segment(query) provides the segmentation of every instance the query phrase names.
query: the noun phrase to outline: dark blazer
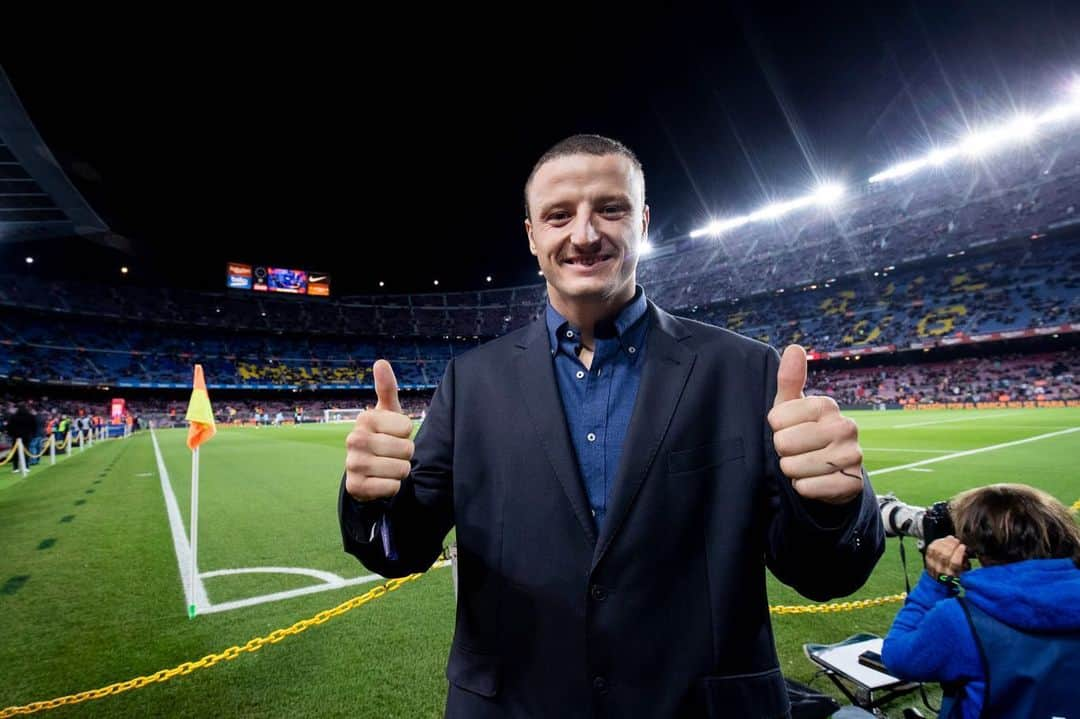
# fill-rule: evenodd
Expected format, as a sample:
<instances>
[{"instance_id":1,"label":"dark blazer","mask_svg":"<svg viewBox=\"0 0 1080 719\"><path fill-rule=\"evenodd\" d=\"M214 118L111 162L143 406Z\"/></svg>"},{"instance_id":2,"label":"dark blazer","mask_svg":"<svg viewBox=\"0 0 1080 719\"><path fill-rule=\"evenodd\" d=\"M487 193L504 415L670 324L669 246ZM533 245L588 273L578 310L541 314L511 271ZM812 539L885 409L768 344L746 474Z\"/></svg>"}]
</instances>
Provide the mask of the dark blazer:
<instances>
[{"instance_id":1,"label":"dark blazer","mask_svg":"<svg viewBox=\"0 0 1080 719\"><path fill-rule=\"evenodd\" d=\"M778 354L769 346L718 328L670 315L651 304L645 365L604 525L596 529L566 427L544 322L540 320L452 360L416 439L412 473L393 500L359 504L341 491L340 510L345 548L371 570L388 577L424 571L436 560L449 528L457 526L459 585L456 628L448 664L447 717L784 717L789 711L768 615L765 568L809 598L823 600L851 593L863 584L884 548L883 532L874 494L865 477L862 498L840 508L801 499L780 470L765 417L775 397ZM372 519L388 512L397 558L388 561Z\"/></svg>"}]
</instances>

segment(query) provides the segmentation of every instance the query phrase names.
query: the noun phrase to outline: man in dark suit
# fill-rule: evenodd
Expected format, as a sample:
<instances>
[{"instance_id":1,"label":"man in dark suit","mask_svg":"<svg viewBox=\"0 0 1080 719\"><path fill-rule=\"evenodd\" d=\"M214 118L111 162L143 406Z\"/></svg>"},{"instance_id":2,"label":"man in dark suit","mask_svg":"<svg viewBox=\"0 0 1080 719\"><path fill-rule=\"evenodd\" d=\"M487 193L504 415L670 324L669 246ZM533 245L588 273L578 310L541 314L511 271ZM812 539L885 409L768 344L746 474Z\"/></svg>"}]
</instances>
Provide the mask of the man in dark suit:
<instances>
[{"instance_id":1,"label":"man in dark suit","mask_svg":"<svg viewBox=\"0 0 1080 719\"><path fill-rule=\"evenodd\" d=\"M697 322L673 317L648 301L634 279L649 220L642 169L632 152L614 140L577 135L554 146L537 163L526 185L526 233L547 282L549 303L545 318L451 360L415 443L408 439L412 423L401 411L392 367L381 359L374 368L378 407L362 415L350 435L339 507L345 548L371 570L388 577L423 571L436 559L448 529L457 526L459 589L456 628L448 668L447 717L783 717L789 711L768 617L765 568L809 598L822 600L850 593L863 584L884 547L874 494L863 470L855 425L826 397L802 397L807 358L801 347L789 346L782 359L767 345Z\"/></svg>"}]
</instances>

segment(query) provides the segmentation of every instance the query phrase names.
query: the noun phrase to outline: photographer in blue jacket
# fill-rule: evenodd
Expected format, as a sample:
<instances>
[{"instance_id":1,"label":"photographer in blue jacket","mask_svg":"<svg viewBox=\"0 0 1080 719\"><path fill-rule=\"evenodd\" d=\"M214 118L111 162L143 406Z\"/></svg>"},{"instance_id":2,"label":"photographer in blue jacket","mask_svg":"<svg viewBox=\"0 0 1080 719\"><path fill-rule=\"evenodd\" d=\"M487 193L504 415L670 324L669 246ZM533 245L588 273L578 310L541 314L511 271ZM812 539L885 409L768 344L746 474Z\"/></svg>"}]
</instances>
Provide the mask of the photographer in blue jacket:
<instances>
[{"instance_id":1,"label":"photographer in blue jacket","mask_svg":"<svg viewBox=\"0 0 1080 719\"><path fill-rule=\"evenodd\" d=\"M933 542L926 549L926 571L898 615L883 644L882 659L892 673L906 680L942 682L945 694L939 716L948 719L987 717L1080 717L1080 528L1065 506L1045 492L1021 484L999 484L969 490L956 496L948 505L956 533ZM971 570L970 559L976 559L981 566Z\"/></svg>"}]
</instances>

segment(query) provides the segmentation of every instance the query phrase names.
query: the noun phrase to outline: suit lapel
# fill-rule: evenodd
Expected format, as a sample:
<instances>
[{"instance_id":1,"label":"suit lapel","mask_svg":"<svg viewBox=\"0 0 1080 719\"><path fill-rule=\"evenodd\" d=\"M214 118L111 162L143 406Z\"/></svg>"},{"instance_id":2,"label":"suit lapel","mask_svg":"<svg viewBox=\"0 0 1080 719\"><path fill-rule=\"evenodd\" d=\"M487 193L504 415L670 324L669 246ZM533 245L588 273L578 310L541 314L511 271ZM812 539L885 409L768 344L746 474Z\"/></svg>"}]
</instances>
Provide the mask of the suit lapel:
<instances>
[{"instance_id":1,"label":"suit lapel","mask_svg":"<svg viewBox=\"0 0 1080 719\"><path fill-rule=\"evenodd\" d=\"M689 334L684 325L649 301L650 321L644 367L613 487L610 501L594 554L593 566L597 565L623 523L664 439L697 355L681 343Z\"/></svg>"},{"instance_id":2,"label":"suit lapel","mask_svg":"<svg viewBox=\"0 0 1080 719\"><path fill-rule=\"evenodd\" d=\"M566 495L590 544L596 544L596 529L569 435L553 366L550 344L543 319L533 323L518 345L520 351L515 359L514 368L518 384L541 445L558 481Z\"/></svg>"}]
</instances>

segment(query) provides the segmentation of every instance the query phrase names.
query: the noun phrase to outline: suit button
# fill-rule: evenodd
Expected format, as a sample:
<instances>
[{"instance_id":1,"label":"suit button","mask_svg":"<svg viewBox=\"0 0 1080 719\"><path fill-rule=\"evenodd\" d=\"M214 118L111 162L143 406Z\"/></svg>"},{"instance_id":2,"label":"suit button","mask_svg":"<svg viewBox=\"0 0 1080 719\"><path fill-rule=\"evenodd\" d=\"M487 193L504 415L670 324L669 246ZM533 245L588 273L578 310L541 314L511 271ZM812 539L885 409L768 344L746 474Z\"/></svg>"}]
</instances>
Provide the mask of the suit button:
<instances>
[{"instance_id":1,"label":"suit button","mask_svg":"<svg viewBox=\"0 0 1080 719\"><path fill-rule=\"evenodd\" d=\"M593 687L596 692L603 694L607 692L608 688L607 682L604 677L599 676L594 678L593 683Z\"/></svg>"},{"instance_id":2,"label":"suit button","mask_svg":"<svg viewBox=\"0 0 1080 719\"><path fill-rule=\"evenodd\" d=\"M594 600L600 601L604 601L607 597L607 591L602 585L594 584L591 588L591 595Z\"/></svg>"}]
</instances>

